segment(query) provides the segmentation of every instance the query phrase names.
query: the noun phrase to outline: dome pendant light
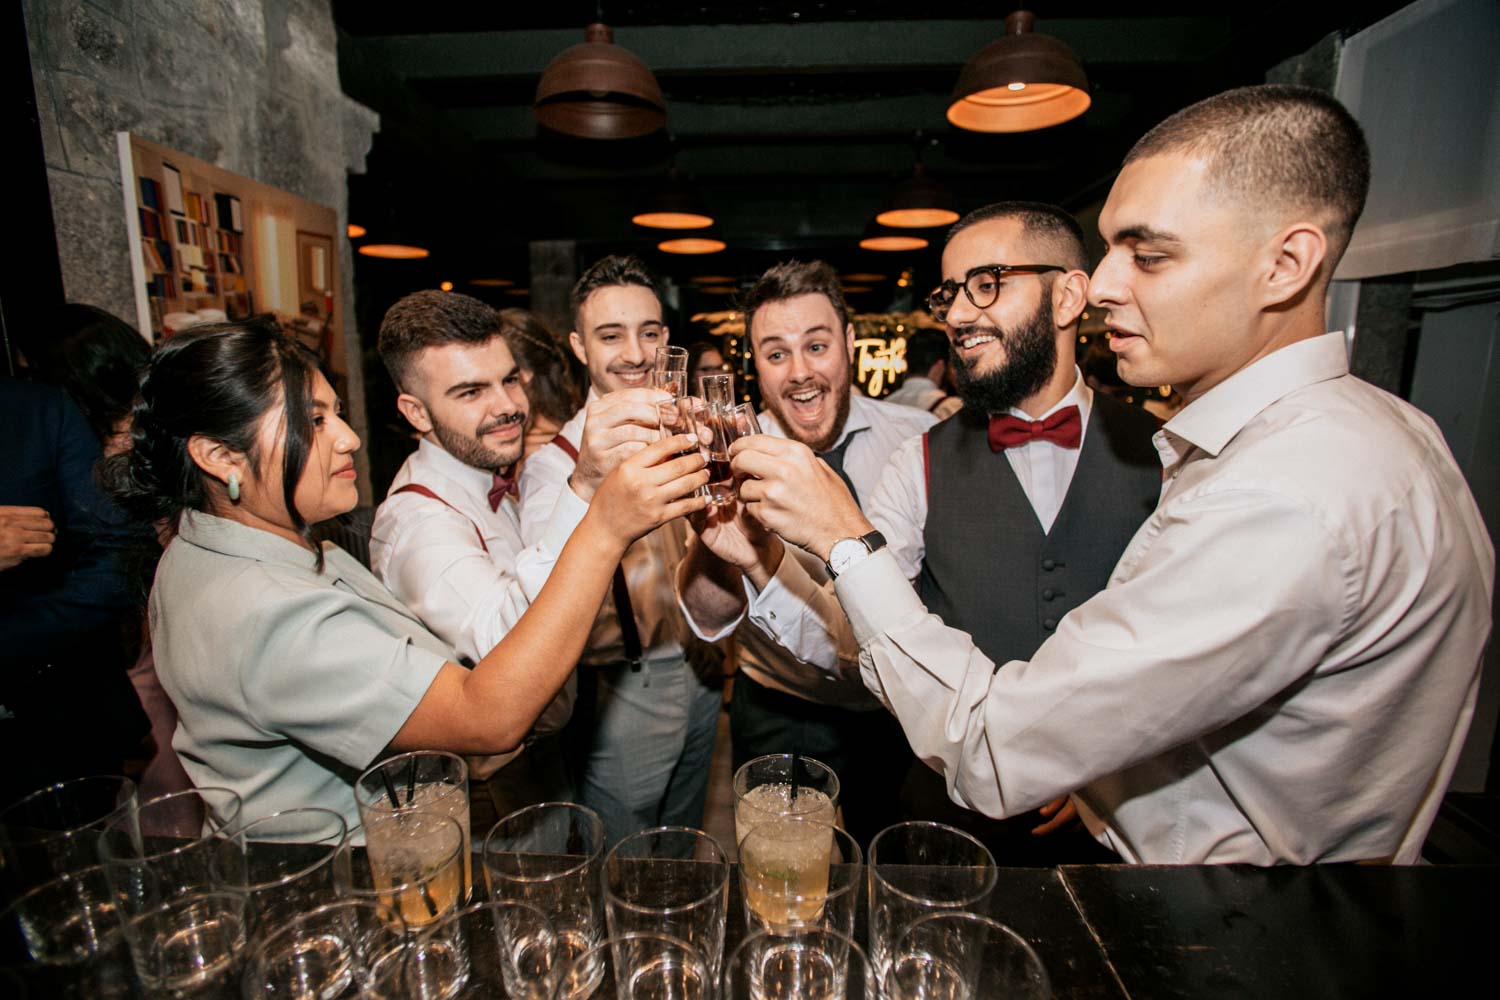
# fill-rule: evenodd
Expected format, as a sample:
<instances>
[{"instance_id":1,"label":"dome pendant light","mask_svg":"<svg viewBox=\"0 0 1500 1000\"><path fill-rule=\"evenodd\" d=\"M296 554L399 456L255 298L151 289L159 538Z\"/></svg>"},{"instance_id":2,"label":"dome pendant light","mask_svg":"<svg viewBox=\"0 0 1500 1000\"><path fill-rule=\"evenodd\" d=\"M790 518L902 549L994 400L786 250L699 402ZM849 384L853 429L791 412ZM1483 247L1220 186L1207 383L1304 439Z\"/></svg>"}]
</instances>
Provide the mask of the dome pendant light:
<instances>
[{"instance_id":1,"label":"dome pendant light","mask_svg":"<svg viewBox=\"0 0 1500 1000\"><path fill-rule=\"evenodd\" d=\"M882 225L900 228L929 228L953 224L961 217L953 208L953 198L942 185L925 175L923 164L919 162L915 168L913 176L894 191L882 209L876 216L876 221Z\"/></svg>"},{"instance_id":2,"label":"dome pendant light","mask_svg":"<svg viewBox=\"0 0 1500 1000\"><path fill-rule=\"evenodd\" d=\"M585 28L585 41L563 51L550 62L539 81L533 113L541 125L556 132L587 139L620 139L644 136L660 129L666 121L665 100L653 73L640 58L613 43L613 29L599 22Z\"/></svg>"},{"instance_id":3,"label":"dome pendant light","mask_svg":"<svg viewBox=\"0 0 1500 1000\"><path fill-rule=\"evenodd\" d=\"M1087 110L1091 103L1087 79L1080 61L1068 46L1053 37L1033 32L1034 15L1026 11L1015 11L1005 19L1005 35L976 54L962 69L946 117L956 127L979 132L1000 133L1029 131L1050 127L1073 119Z\"/></svg>"},{"instance_id":4,"label":"dome pendant light","mask_svg":"<svg viewBox=\"0 0 1500 1000\"><path fill-rule=\"evenodd\" d=\"M634 224L649 228L675 230L690 230L706 228L713 225L715 220L693 188L683 179L675 166L669 170L665 183L653 191L631 220Z\"/></svg>"},{"instance_id":5,"label":"dome pendant light","mask_svg":"<svg viewBox=\"0 0 1500 1000\"><path fill-rule=\"evenodd\" d=\"M863 249L882 252L899 252L921 250L929 246L929 240L922 236L905 230L891 228L871 219L858 245Z\"/></svg>"}]
</instances>

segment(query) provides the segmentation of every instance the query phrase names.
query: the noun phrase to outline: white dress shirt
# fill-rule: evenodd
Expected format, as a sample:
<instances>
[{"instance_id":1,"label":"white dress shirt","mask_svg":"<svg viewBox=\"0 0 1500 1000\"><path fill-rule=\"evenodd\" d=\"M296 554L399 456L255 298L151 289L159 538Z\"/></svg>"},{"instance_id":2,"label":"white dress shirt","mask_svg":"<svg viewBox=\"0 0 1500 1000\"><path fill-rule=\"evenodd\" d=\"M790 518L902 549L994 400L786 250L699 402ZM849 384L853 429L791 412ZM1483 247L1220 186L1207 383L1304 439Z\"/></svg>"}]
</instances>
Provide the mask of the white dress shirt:
<instances>
[{"instance_id":1,"label":"white dress shirt","mask_svg":"<svg viewBox=\"0 0 1500 1000\"><path fill-rule=\"evenodd\" d=\"M776 628L740 628L739 633L739 666L763 686L821 703L859 710L880 708L879 702L866 690L858 672L857 651L845 616L831 592L821 592L828 580L824 563L810 552L788 544L778 575L783 573L795 583L780 589L782 604L769 607L769 613L780 618L777 608L784 609L786 624L795 629L795 636L783 644ZM869 398L853 389L849 415L833 447L849 442L842 466L866 505L890 456L913 441L920 445L920 435L937 421L930 413ZM711 642L733 631L744 616L714 634L702 632L683 606L684 613L698 636ZM785 438L786 434L773 415L763 411L761 423L766 435ZM817 663L800 662L793 650L803 646L819 653L834 651ZM798 601L796 594L818 592L816 607ZM848 636L846 657L840 662L836 655L840 636ZM757 595L747 579L746 595L753 604Z\"/></svg>"},{"instance_id":2,"label":"white dress shirt","mask_svg":"<svg viewBox=\"0 0 1500 1000\"><path fill-rule=\"evenodd\" d=\"M1149 863L1246 862L1260 864L1375 859L1415 862L1453 769L1471 720L1490 615L1495 553L1466 484L1433 422L1411 406L1349 375L1342 334L1334 333L1281 348L1224 381L1180 412L1155 438L1168 477L1159 505L1126 549L1106 590L1069 614L1029 662L1012 662L997 671L968 638L925 611L893 554L876 552L834 583L860 645L864 680L896 712L917 755L944 774L954 800L996 817L1019 813L1074 789L1089 827L1127 860Z\"/></svg>"},{"instance_id":3,"label":"white dress shirt","mask_svg":"<svg viewBox=\"0 0 1500 1000\"><path fill-rule=\"evenodd\" d=\"M536 588L527 591L519 568L528 564L551 569L578 520L558 517L531 547L522 543L520 510L514 497L507 497L492 511L488 499L493 474L467 465L431 441L423 440L402 466L374 517L370 547L372 571L434 632L471 663L477 663L512 629L538 592L547 572L526 574ZM402 487L412 483L425 486L445 502L441 503L416 493L396 493Z\"/></svg>"},{"instance_id":4,"label":"white dress shirt","mask_svg":"<svg viewBox=\"0 0 1500 1000\"><path fill-rule=\"evenodd\" d=\"M678 518L633 543L621 560L645 659L664 659L683 655L684 627L674 588L675 573L685 551L685 522ZM519 485L521 538L531 545L543 541L566 525L569 534L586 513L589 506L566 484L577 463L558 446L550 444L535 451L524 463ZM624 645L614 601L606 596L580 662L596 665L625 659ZM539 590L556 559L555 552L550 563L541 559L518 567L518 574L529 594ZM586 404L558 432L576 448L580 448L587 411ZM585 404L600 397L591 387Z\"/></svg>"},{"instance_id":5,"label":"white dress shirt","mask_svg":"<svg viewBox=\"0 0 1500 1000\"><path fill-rule=\"evenodd\" d=\"M959 397L949 394L929 378L919 375L908 375L899 387L884 398L885 402L921 409L933 414L939 420L944 419L961 409L963 404Z\"/></svg>"},{"instance_id":6,"label":"white dress shirt","mask_svg":"<svg viewBox=\"0 0 1500 1000\"><path fill-rule=\"evenodd\" d=\"M784 558L772 580L758 593L748 586L750 622L799 660L845 676L857 669L858 644L819 561L816 573L804 572L799 563ZM879 473L878 486L868 494L862 489L864 513L882 534L904 577L914 581L924 560L928 496L922 437L920 433L902 442ZM1045 532L1049 532L1064 501L1077 465L1083 438L1079 448L1064 448L1040 438L1003 452ZM1037 419L1042 419L1067 406L1078 406L1086 437L1094 395L1075 368L1075 382L1067 394ZM1030 416L1013 407L1008 413L1030 420Z\"/></svg>"}]
</instances>

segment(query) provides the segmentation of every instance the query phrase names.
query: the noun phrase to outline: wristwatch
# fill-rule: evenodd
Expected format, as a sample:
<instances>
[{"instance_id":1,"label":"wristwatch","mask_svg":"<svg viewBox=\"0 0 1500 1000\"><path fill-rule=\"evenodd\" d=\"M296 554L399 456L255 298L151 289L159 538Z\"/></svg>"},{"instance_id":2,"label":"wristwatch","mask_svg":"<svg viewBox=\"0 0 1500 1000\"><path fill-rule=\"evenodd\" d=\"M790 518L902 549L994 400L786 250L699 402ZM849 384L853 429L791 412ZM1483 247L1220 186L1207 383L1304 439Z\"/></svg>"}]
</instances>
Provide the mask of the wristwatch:
<instances>
[{"instance_id":1,"label":"wristwatch","mask_svg":"<svg viewBox=\"0 0 1500 1000\"><path fill-rule=\"evenodd\" d=\"M844 538L835 542L831 548L825 566L831 579L835 579L869 555L884 547L887 543L883 535L877 529L859 537Z\"/></svg>"}]
</instances>

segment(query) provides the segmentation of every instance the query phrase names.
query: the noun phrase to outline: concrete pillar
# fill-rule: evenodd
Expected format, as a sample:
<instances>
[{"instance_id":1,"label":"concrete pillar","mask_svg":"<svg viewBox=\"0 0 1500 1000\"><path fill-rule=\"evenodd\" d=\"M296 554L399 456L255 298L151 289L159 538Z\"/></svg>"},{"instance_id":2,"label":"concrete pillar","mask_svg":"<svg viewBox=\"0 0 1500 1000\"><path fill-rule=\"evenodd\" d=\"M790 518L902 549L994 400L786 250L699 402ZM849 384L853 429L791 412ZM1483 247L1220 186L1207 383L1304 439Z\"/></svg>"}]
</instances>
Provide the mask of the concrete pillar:
<instances>
[{"instance_id":1,"label":"concrete pillar","mask_svg":"<svg viewBox=\"0 0 1500 1000\"><path fill-rule=\"evenodd\" d=\"M530 242L530 269L531 309L564 340L574 326L568 301L570 291L580 275L576 241L569 240L545 240Z\"/></svg>"}]
</instances>

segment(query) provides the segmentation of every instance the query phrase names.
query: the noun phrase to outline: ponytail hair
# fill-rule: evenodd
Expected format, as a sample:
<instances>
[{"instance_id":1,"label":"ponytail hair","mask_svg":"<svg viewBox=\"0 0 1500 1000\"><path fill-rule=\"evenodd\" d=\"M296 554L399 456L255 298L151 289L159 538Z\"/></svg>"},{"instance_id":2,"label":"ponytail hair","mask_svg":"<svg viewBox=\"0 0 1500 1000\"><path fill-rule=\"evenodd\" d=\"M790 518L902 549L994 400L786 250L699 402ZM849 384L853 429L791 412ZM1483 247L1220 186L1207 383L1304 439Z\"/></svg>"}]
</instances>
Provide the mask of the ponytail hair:
<instances>
[{"instance_id":1,"label":"ponytail hair","mask_svg":"<svg viewBox=\"0 0 1500 1000\"><path fill-rule=\"evenodd\" d=\"M166 520L174 532L184 511L216 512L206 473L197 466L187 448L191 437L202 436L244 454L259 473L263 462L257 430L263 416L279 405L284 445L282 467L283 500L295 531L308 540L310 528L295 504L295 491L311 451L312 429L310 412L316 361L310 353L285 335L272 316L260 316L249 320L201 325L174 337L158 348L144 372L132 411L132 448L105 461L101 470L105 485L124 509L145 520ZM312 546L318 554L318 569L323 568L320 548Z\"/></svg>"}]
</instances>

